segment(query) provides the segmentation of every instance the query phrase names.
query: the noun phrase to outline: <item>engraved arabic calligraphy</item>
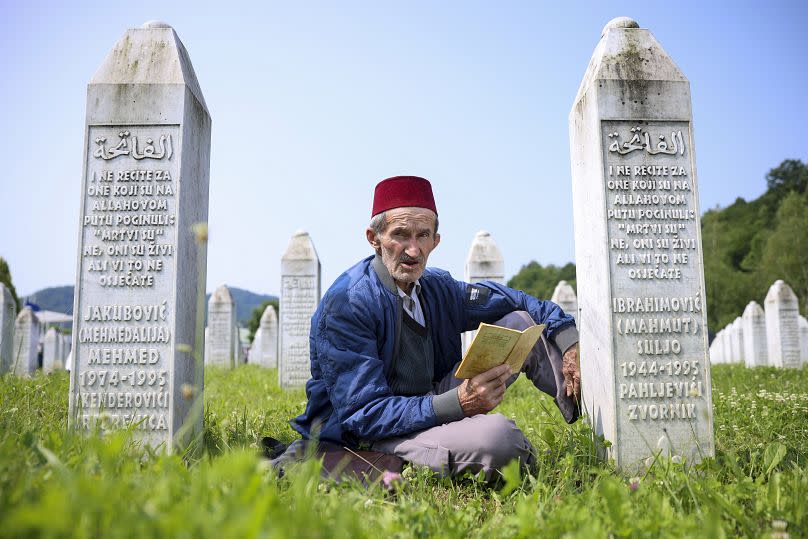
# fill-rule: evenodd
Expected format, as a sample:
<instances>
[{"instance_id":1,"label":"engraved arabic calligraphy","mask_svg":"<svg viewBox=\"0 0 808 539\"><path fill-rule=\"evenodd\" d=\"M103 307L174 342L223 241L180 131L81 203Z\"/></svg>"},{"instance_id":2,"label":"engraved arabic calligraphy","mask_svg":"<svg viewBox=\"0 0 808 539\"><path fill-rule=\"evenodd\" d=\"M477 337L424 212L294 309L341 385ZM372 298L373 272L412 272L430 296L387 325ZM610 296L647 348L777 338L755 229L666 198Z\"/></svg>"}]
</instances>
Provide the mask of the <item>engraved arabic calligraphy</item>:
<instances>
[{"instance_id":1,"label":"engraved arabic calligraphy","mask_svg":"<svg viewBox=\"0 0 808 539\"><path fill-rule=\"evenodd\" d=\"M146 158L159 160L164 158L169 159L173 156L173 147L171 134L165 135L161 135L158 142L159 150L155 148L154 138L147 137L143 146L139 148L139 141L137 136L133 136L131 148L129 146L128 139L130 135L129 130L124 130L118 133L120 139L115 147L106 148L106 137L100 136L95 139L95 142L98 146L93 153L93 157L109 160L122 155L131 155L134 159L139 160Z\"/></svg>"},{"instance_id":2,"label":"engraved arabic calligraphy","mask_svg":"<svg viewBox=\"0 0 808 539\"><path fill-rule=\"evenodd\" d=\"M679 155L684 155L685 148L681 130L671 132L669 142L665 135L661 134L657 136L658 141L655 146L652 145L651 138L648 132L643 132L642 128L638 126L631 129L632 136L629 141L621 144L619 140L620 136L619 132L614 132L608 133L608 137L614 139L609 147L609 151L624 155L637 150L644 150L651 155L663 154L670 155L675 155L678 151Z\"/></svg>"}]
</instances>

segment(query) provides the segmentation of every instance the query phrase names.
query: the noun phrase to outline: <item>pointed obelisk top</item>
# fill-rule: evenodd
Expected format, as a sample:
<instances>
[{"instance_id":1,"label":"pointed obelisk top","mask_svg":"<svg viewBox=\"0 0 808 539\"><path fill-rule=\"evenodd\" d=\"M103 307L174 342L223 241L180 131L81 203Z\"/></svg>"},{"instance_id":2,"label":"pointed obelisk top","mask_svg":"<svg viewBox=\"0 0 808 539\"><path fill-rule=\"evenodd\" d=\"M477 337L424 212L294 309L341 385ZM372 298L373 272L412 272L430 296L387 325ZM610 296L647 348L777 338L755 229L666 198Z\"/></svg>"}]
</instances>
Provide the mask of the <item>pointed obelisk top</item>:
<instances>
[{"instance_id":1,"label":"pointed obelisk top","mask_svg":"<svg viewBox=\"0 0 808 539\"><path fill-rule=\"evenodd\" d=\"M196 74L187 51L174 30L167 22L153 20L145 22L141 27L129 29L109 53L90 81L90 85L100 84L185 84L207 113L208 109L199 85Z\"/></svg>"},{"instance_id":2,"label":"pointed obelisk top","mask_svg":"<svg viewBox=\"0 0 808 539\"><path fill-rule=\"evenodd\" d=\"M608 22L603 28L600 40L595 49L575 99L575 103L579 102L588 88L598 80L655 81L688 81L683 73L654 37L649 30L641 28L636 21L628 17L617 17Z\"/></svg>"}]
</instances>

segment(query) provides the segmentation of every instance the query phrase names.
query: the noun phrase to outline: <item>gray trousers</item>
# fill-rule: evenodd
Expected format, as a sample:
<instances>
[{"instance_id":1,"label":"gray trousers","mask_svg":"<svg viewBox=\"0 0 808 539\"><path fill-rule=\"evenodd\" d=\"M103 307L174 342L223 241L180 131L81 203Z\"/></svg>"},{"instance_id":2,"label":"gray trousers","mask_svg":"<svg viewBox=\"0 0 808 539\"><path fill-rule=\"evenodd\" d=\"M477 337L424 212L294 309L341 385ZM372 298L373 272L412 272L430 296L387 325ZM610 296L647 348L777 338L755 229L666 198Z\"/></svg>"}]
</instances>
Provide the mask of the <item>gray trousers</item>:
<instances>
[{"instance_id":1,"label":"gray trousers","mask_svg":"<svg viewBox=\"0 0 808 539\"><path fill-rule=\"evenodd\" d=\"M444 476L455 476L470 472L475 474L482 471L487 481L499 477L501 468L516 458L524 465L531 465L533 448L520 429L511 420L500 414L480 414L399 437L380 440L373 443L372 449L394 454L411 463L423 465ZM533 350L529 353L521 370L536 387L554 397L566 419L570 421L569 414L575 415L574 402L566 397L561 369L561 352L542 335ZM522 330L535 324L527 312L516 311L497 321L496 325ZM459 386L464 380L453 377L457 364L448 375L435 386L432 393L439 394ZM513 383L521 373L517 373L508 380L507 385Z\"/></svg>"}]
</instances>

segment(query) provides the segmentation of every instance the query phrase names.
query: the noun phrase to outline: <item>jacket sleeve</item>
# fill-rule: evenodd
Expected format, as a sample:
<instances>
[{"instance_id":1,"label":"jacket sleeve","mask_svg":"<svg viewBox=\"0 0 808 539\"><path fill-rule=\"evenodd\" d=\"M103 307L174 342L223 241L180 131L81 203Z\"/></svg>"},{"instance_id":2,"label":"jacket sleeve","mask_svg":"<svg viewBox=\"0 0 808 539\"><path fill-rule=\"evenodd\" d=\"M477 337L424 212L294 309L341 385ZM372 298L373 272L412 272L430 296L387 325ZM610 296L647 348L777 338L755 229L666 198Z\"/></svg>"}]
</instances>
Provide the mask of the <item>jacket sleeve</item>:
<instances>
[{"instance_id":1,"label":"jacket sleeve","mask_svg":"<svg viewBox=\"0 0 808 539\"><path fill-rule=\"evenodd\" d=\"M565 313L558 305L551 301L541 300L525 293L491 281L485 281L473 284L457 281L457 285L462 293L464 310L466 316L465 331L477 329L480 322L490 323L495 322L509 313L518 310L527 311L536 324L546 324L545 332L548 338L553 340L562 352L566 351L569 347L578 342L578 334L573 317Z\"/></svg>"},{"instance_id":2,"label":"jacket sleeve","mask_svg":"<svg viewBox=\"0 0 808 539\"><path fill-rule=\"evenodd\" d=\"M371 313L367 301L350 300L351 296L348 292L323 299L329 302L321 312L316 329L316 358L321 369L331 403L344 431L364 440L374 440L403 435L434 426L438 423L431 396L406 397L393 395L385 377L384 363L379 356L378 332L382 322L378 313Z\"/></svg>"}]
</instances>

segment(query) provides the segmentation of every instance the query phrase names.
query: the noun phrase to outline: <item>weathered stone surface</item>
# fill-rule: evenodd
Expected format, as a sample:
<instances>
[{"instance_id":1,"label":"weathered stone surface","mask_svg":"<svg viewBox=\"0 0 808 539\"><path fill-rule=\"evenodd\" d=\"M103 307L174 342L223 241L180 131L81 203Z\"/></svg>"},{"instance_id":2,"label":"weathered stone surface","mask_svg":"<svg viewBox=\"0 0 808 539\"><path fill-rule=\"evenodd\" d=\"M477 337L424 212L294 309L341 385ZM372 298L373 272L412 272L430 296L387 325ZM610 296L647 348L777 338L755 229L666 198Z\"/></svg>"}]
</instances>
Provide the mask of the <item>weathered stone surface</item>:
<instances>
[{"instance_id":1,"label":"weathered stone surface","mask_svg":"<svg viewBox=\"0 0 808 539\"><path fill-rule=\"evenodd\" d=\"M0 375L10 371L12 367L14 355L14 328L17 315L16 309L16 305L10 291L4 284L0 283Z\"/></svg>"},{"instance_id":2,"label":"weathered stone surface","mask_svg":"<svg viewBox=\"0 0 808 539\"><path fill-rule=\"evenodd\" d=\"M211 365L225 366L231 368L236 366L239 346L237 337L236 316L236 306L229 289L226 285L220 285L211 296L208 303L208 326L206 336L206 351L205 364Z\"/></svg>"},{"instance_id":3,"label":"weathered stone surface","mask_svg":"<svg viewBox=\"0 0 808 539\"><path fill-rule=\"evenodd\" d=\"M299 230L292 237L281 262L280 333L280 343L279 384L283 388L304 385L310 376L309 340L310 320L319 303L321 290L320 262L310 236L306 231Z\"/></svg>"},{"instance_id":4,"label":"weathered stone surface","mask_svg":"<svg viewBox=\"0 0 808 539\"><path fill-rule=\"evenodd\" d=\"M744 359L747 367L763 366L768 365L768 351L766 337L766 333L765 314L762 307L756 301L750 301L742 314L743 326Z\"/></svg>"},{"instance_id":5,"label":"weathered stone surface","mask_svg":"<svg viewBox=\"0 0 808 539\"><path fill-rule=\"evenodd\" d=\"M149 23L142 28L129 29L104 60L88 85L80 230L71 379L70 421L82 429L99 423L102 430L135 426L136 438L149 445L171 450L175 444L181 446L202 431L202 341L206 255L211 121L188 53L172 28L164 23Z\"/></svg>"},{"instance_id":6,"label":"weathered stone surface","mask_svg":"<svg viewBox=\"0 0 808 539\"><path fill-rule=\"evenodd\" d=\"M714 453L710 375L707 341L704 282L689 82L647 29L641 29L630 19L620 18L607 24L587 69L570 114L571 148L583 403L595 429L613 444L605 451L621 468L637 468L652 454L660 452L682 455L692 461Z\"/></svg>"},{"instance_id":7,"label":"weathered stone surface","mask_svg":"<svg viewBox=\"0 0 808 539\"><path fill-rule=\"evenodd\" d=\"M254 338L252 347L250 351L250 358L249 362L255 364L268 368L277 368L278 330L278 324L277 315L273 306L269 304L262 315L259 327Z\"/></svg>"},{"instance_id":8,"label":"weathered stone surface","mask_svg":"<svg viewBox=\"0 0 808 539\"><path fill-rule=\"evenodd\" d=\"M38 367L38 348L40 336L40 327L39 322L31 308L26 306L20 312L15 321L14 336L14 342L12 356L12 372L19 376L32 374Z\"/></svg>"},{"instance_id":9,"label":"weathered stone surface","mask_svg":"<svg viewBox=\"0 0 808 539\"><path fill-rule=\"evenodd\" d=\"M500 250L493 239L490 233L484 230L480 230L473 240L466 259L464 274L465 281L471 283L486 281L491 281L502 284L506 284L504 273L504 259ZM463 345L465 350L469 347L477 331L470 331L463 334Z\"/></svg>"},{"instance_id":10,"label":"weathered stone surface","mask_svg":"<svg viewBox=\"0 0 808 539\"><path fill-rule=\"evenodd\" d=\"M801 362L803 365L808 364L808 321L804 316L799 316L798 320L798 324L800 339L800 348Z\"/></svg>"},{"instance_id":11,"label":"weathered stone surface","mask_svg":"<svg viewBox=\"0 0 808 539\"><path fill-rule=\"evenodd\" d=\"M573 316L577 322L578 314L578 300L574 289L567 281L562 280L556 286L552 295L551 300L552 301L560 306L565 313Z\"/></svg>"},{"instance_id":12,"label":"weathered stone surface","mask_svg":"<svg viewBox=\"0 0 808 539\"><path fill-rule=\"evenodd\" d=\"M770 366L783 367L799 367L801 363L800 358L798 318L798 303L797 298L790 286L782 280L777 280L770 288L764 301L769 361Z\"/></svg>"}]
</instances>

